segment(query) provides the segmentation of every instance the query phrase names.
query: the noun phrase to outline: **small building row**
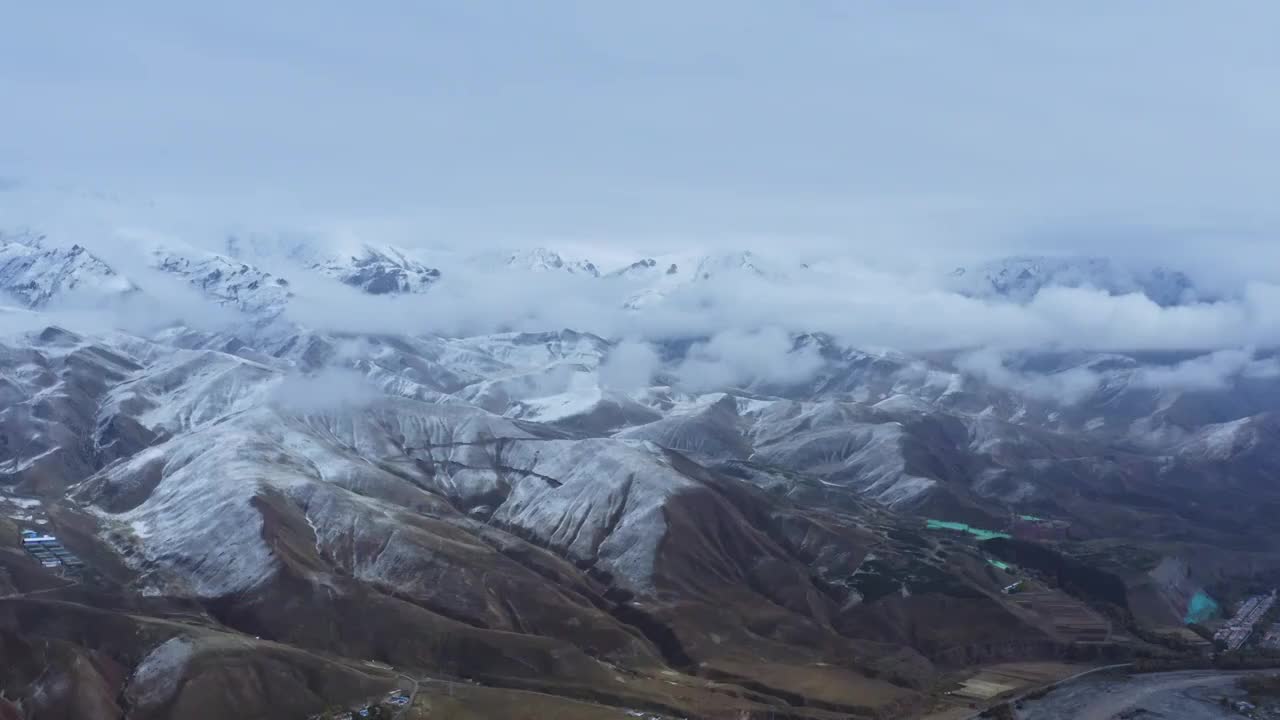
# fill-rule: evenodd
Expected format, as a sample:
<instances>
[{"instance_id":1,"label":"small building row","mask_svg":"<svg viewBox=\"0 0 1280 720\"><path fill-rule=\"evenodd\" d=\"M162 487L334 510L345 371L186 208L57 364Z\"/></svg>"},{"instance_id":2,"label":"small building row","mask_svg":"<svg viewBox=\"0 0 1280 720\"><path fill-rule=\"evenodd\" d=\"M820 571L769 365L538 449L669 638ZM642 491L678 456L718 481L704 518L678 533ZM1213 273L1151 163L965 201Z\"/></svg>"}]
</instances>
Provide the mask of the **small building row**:
<instances>
[{"instance_id":1,"label":"small building row","mask_svg":"<svg viewBox=\"0 0 1280 720\"><path fill-rule=\"evenodd\" d=\"M24 550L48 569L67 568L73 570L78 570L84 567L83 561L66 549L55 536L43 534L33 530L25 530L20 534Z\"/></svg>"}]
</instances>

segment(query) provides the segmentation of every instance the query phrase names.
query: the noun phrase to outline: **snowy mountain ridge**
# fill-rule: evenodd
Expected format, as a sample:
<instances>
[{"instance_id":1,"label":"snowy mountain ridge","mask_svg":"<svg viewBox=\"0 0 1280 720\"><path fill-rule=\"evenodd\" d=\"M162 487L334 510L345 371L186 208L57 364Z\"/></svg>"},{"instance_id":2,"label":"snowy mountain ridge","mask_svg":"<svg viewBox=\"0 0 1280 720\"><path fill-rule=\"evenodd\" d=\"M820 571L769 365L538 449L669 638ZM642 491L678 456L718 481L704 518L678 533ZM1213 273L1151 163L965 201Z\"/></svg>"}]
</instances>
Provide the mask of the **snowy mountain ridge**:
<instances>
[{"instance_id":1,"label":"snowy mountain ridge","mask_svg":"<svg viewBox=\"0 0 1280 720\"><path fill-rule=\"evenodd\" d=\"M848 264L836 258L799 263L746 250L712 253L693 251L650 255L607 271L588 257L572 256L547 248L475 253L440 252L360 241L318 244L306 235L237 235L227 237L221 254L166 244L148 257L153 267L188 278L196 287L248 312L274 314L290 299L289 282L310 274L335 280L370 295L423 294L449 278L467 282L498 273L536 273L553 282L558 274L598 285L602 293L615 293L619 307L635 311L663 303L673 295L706 283L734 282L734 278L778 285L805 283L807 277L836 291L843 271L833 274L826 270ZM969 297L1022 304L1030 303L1041 291L1053 287L1095 289L1114 295L1140 293L1164 307L1216 299L1199 290L1185 273L1158 267L1143 268L1100 258L1013 256L957 269L936 283L944 290ZM41 235L27 231L0 234L0 286L30 308L44 305L62 291L92 288L105 293L128 294L138 287L79 245L67 249L46 247Z\"/></svg>"},{"instance_id":2,"label":"snowy mountain ridge","mask_svg":"<svg viewBox=\"0 0 1280 720\"><path fill-rule=\"evenodd\" d=\"M510 253L505 259L504 264L506 268L539 272L562 272L593 277L600 277L601 273L592 261L581 259L566 259L558 252L545 248L535 248L527 250L521 250Z\"/></svg>"},{"instance_id":3,"label":"snowy mountain ridge","mask_svg":"<svg viewBox=\"0 0 1280 720\"><path fill-rule=\"evenodd\" d=\"M1106 258L1085 257L1013 256L984 263L972 268L956 268L945 283L949 289L976 298L1008 300L1017 303L1028 303L1042 290L1051 287L1082 288L1101 290L1113 295L1141 293L1159 305L1167 307L1186 304L1200 299L1192 280L1184 273L1159 267L1140 268L1128 266Z\"/></svg>"},{"instance_id":4,"label":"snowy mountain ridge","mask_svg":"<svg viewBox=\"0 0 1280 720\"><path fill-rule=\"evenodd\" d=\"M269 320L280 315L292 297L288 281L254 266L217 253L166 246L156 246L150 250L151 267L181 278L219 305L231 306L260 319Z\"/></svg>"}]
</instances>

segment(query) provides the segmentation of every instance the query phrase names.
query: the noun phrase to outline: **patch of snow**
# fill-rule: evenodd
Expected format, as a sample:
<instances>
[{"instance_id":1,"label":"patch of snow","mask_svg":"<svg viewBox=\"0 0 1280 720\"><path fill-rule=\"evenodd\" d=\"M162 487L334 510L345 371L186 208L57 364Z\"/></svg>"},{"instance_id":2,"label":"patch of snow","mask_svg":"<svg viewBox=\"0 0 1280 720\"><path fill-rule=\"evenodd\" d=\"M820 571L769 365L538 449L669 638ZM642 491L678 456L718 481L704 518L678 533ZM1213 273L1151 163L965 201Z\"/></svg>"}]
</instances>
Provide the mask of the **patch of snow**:
<instances>
[{"instance_id":1,"label":"patch of snow","mask_svg":"<svg viewBox=\"0 0 1280 720\"><path fill-rule=\"evenodd\" d=\"M566 392L539 398L522 400L517 407L508 412L507 416L540 422L549 423L590 412L605 397L593 375L578 373L573 376L569 389Z\"/></svg>"},{"instance_id":2,"label":"patch of snow","mask_svg":"<svg viewBox=\"0 0 1280 720\"><path fill-rule=\"evenodd\" d=\"M162 705L171 698L180 686L180 681L186 673L194 654L194 645L186 638L179 636L171 638L151 651L137 667L129 681L127 692L136 705L155 707Z\"/></svg>"}]
</instances>

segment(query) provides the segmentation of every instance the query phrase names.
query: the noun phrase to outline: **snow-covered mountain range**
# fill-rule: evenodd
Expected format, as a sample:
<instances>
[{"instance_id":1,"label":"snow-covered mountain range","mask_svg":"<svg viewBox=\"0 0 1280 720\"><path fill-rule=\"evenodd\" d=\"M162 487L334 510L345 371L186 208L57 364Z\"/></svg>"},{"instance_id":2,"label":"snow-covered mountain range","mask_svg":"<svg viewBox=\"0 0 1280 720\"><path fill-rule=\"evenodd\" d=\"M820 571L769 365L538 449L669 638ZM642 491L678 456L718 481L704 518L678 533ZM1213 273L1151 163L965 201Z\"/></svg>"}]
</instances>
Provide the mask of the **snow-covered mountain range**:
<instances>
[{"instance_id":1,"label":"snow-covered mountain range","mask_svg":"<svg viewBox=\"0 0 1280 720\"><path fill-rule=\"evenodd\" d=\"M1270 351L1170 353L1019 352L993 358L970 350L918 353L860 348L821 332L633 340L574 329L448 335L337 330L305 323L289 310L323 292L430 298L452 273L491 272L509 282L616 283L620 310L640 314L685 291L745 277L772 283L804 283L812 268L771 263L750 253L650 257L612 269L542 250L487 259L365 245L339 254L238 240L217 253L171 244L148 249L144 268L238 319L217 329L174 323L149 332L59 327L58 302L72 294L163 301L146 277L128 278L89 250L29 234L4 236L0 249L0 291L45 325L0 337L0 531L9 539L27 525L56 533L91 567L71 584L24 555L19 540L0 542L0 649L21 648L22 661L0 669L0 697L51 708L90 707L103 718L127 705L132 716L206 718L236 711L263 717L283 695L300 714L388 691L400 676L470 678L513 708L528 690L620 712L641 708L666 717L756 716L785 706L792 717L899 716L928 707L934 685L964 666L1099 651L1125 656L1149 641L1112 633L1098 606L1150 629L1180 625L1188 598L1157 582L1166 561L1186 564L1179 589L1240 581L1280 569L1280 539L1271 522L1280 494L1271 480L1280 466L1280 364ZM1104 632L1088 638L1000 591L1016 579L1044 584L1047 574L994 562L998 552L1024 552L926 530L925 517L1015 535L1034 517L1059 540L1038 550L1090 581L1040 590ZM1195 298L1177 274L1119 275L1107 264L1064 265L1021 259L976 271L999 301L1024 302L1051 285L1142 292L1161 305ZM780 344L771 362L737 362L733 351Z\"/></svg>"},{"instance_id":2,"label":"snow-covered mountain range","mask_svg":"<svg viewBox=\"0 0 1280 720\"><path fill-rule=\"evenodd\" d=\"M801 263L744 251L709 253L686 252L652 255L613 267L543 248L507 252L487 251L473 254L412 249L383 244L357 243L342 249L324 250L308 237L230 236L219 253L173 244L150 243L149 265L184 278L223 302L254 314L277 312L288 302L290 281L315 276L333 279L371 295L426 294L443 279L507 273L584 277L617 294L620 307L638 310L660 304L672 294L709 282L753 281L803 285L840 278L823 263ZM1214 300L1182 272L1158 268L1140 268L1100 258L1041 257L1019 256L956 269L940 279L936 287L972 298L1026 304L1045 288L1084 288L1116 295L1139 294L1164 307ZM77 292L123 295L138 291L138 285L84 246L48 240L37 232L23 230L0 233L0 289L29 308L43 306L57 296Z\"/></svg>"},{"instance_id":3,"label":"snow-covered mountain range","mask_svg":"<svg viewBox=\"0 0 1280 720\"><path fill-rule=\"evenodd\" d=\"M334 368L360 375L381 393L440 403L472 405L496 415L596 432L654 423L640 435L658 431L660 419L694 417L725 392L740 393L730 431L717 425L712 436L732 436L744 459L764 451L750 442L755 422L777 423L771 412L793 403L854 404L879 417L944 413L1157 448L1193 441L1199 427L1236 421L1267 410L1279 397L1280 364L1270 356L1247 358L1216 376L1214 388L1151 381L1216 361L1213 356L1145 358L1129 355L1076 353L1051 360L1026 355L1022 367L978 367L967 354L922 356L851 349L822 334L796 336L784 364L813 367L795 379L765 374L733 378L713 392L683 389L679 369L698 344L677 340L657 349L664 360L648 369L649 385L618 390L601 379L615 342L568 330L548 334L513 333L456 338L402 338L394 342L324 332L279 320L295 297L291 281L248 262L273 255L235 241L227 246L237 257L176 246L155 246L148 255L151 269L184 282L211 303L240 311L245 321L210 335L176 327L150 341L149 357L164 348L226 352L283 373L315 373ZM640 310L682 287L738 274L787 281L807 271L803 266L780 271L748 252L713 256L656 256L602 274L588 261L568 261L552 251L538 249L500 259L502 271L587 275L593 281L631 283L626 308ZM91 290L106 298L147 292L80 245L62 249L31 233L6 236L0 248L2 290L22 306L37 309L67 294ZM323 257L301 247L283 252L288 273L333 279L369 295L425 293L447 272L427 266L408 250L362 246L355 253ZM1183 275L1158 272L1143 277L1172 284L1143 285L1101 260L1072 264L1019 257L980 269L995 294L1021 303L1053 283L1069 287L1095 282L1119 293L1137 287L1166 302L1177 288L1187 300L1190 287ZM935 487L905 470L903 442L878 440L876 461L896 467L898 474L877 485L893 503L915 502ZM685 443L663 430L661 445L691 452L702 442ZM169 434L172 428L148 427L148 431ZM854 422L841 414L842 432Z\"/></svg>"}]
</instances>

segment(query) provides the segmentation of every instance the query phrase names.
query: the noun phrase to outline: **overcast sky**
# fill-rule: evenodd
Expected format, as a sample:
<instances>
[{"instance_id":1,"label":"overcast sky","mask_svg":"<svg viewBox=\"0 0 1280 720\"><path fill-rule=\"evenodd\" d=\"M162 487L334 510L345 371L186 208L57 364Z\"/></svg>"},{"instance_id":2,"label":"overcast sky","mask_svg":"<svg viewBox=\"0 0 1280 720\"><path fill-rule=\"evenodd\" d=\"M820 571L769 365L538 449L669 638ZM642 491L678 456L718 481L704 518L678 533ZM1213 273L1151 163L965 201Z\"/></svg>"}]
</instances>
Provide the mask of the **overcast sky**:
<instances>
[{"instance_id":1,"label":"overcast sky","mask_svg":"<svg viewBox=\"0 0 1280 720\"><path fill-rule=\"evenodd\" d=\"M925 253L946 245L1165 256L1181 242L1204 254L1269 250L1280 210L1273 196L1280 183L1280 42L1280 6L1272 2L891 2L710 0L671 2L375 2L300 0L206 2L8 2L0 13L0 187L71 187L157 202L162 207L306 222L407 228L417 242L542 242L549 238L595 243L736 244L788 241L874 252Z\"/></svg>"}]
</instances>

